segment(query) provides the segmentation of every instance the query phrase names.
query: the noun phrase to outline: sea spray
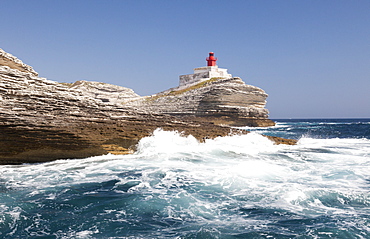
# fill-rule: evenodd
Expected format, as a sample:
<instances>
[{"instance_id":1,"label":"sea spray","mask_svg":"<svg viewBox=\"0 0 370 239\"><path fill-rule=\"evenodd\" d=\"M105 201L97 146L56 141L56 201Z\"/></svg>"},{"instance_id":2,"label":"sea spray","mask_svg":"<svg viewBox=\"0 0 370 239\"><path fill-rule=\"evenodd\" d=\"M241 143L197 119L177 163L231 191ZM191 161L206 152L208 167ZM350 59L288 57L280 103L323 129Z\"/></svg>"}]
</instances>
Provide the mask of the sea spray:
<instances>
[{"instance_id":1,"label":"sea spray","mask_svg":"<svg viewBox=\"0 0 370 239\"><path fill-rule=\"evenodd\" d=\"M79 160L62 160L35 165L0 166L0 237L7 238L193 238L364 238L370 237L370 197L369 192L370 140L365 138L330 138L324 139L319 137L301 138L297 145L277 145L255 132L245 135L239 135L209 139L201 143L191 136L183 136L178 132L156 130L152 136L142 139L135 154L122 156L107 155ZM295 130L295 125L286 122L287 133Z\"/></svg>"}]
</instances>

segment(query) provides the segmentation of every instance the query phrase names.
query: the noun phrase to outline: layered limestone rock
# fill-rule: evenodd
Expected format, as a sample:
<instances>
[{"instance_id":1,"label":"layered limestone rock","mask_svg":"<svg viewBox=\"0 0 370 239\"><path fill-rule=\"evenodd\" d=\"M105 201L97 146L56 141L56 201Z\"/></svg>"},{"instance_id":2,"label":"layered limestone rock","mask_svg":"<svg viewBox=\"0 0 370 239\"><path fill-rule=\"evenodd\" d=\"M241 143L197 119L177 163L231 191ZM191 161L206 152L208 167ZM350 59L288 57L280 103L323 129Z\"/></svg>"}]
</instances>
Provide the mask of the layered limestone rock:
<instances>
[{"instance_id":1,"label":"layered limestone rock","mask_svg":"<svg viewBox=\"0 0 370 239\"><path fill-rule=\"evenodd\" d=\"M131 89L125 87L104 83L99 82L83 81L78 81L70 85L70 89L77 89L84 92L84 94L96 99L100 100L103 102L117 104L121 104L141 98L138 94L137 94Z\"/></svg>"},{"instance_id":2,"label":"layered limestone rock","mask_svg":"<svg viewBox=\"0 0 370 239\"><path fill-rule=\"evenodd\" d=\"M255 86L247 85L237 76L232 78L212 78L204 81L202 80L197 84L191 84L186 87L180 85L179 87L133 102L129 103L148 112L152 112L184 117L198 117L205 120L219 125L236 126L273 126L274 122L268 119L268 111L265 107L267 95L263 90Z\"/></svg>"},{"instance_id":3,"label":"layered limestone rock","mask_svg":"<svg viewBox=\"0 0 370 239\"><path fill-rule=\"evenodd\" d=\"M246 133L248 132L215 125L216 120L208 121L209 116L221 119L225 116L229 122L233 114L239 114L251 118L259 116L265 117L265 112L263 108L266 95L260 89L245 85L237 78L206 82L201 86L197 85L181 90L175 89L150 97L140 97L131 90L126 88L103 83L82 81L71 84L59 83L38 77L37 72L13 56L1 50L0 79L0 164L12 164L38 162L70 158L81 158L109 153L124 154L134 150L136 143L143 137L149 136L157 128L180 131L185 135L191 134L200 140L228 135L232 133ZM295 144L295 140L288 140L269 137L277 143ZM248 100L241 104L239 100L246 96ZM252 105L258 110L253 112Z\"/></svg>"},{"instance_id":4,"label":"layered limestone rock","mask_svg":"<svg viewBox=\"0 0 370 239\"><path fill-rule=\"evenodd\" d=\"M14 56L9 53L5 52L4 50L0 48L0 66L7 66L13 69L15 69L19 70L23 72L29 73L35 76L38 76L38 73L34 71L32 67L23 63L23 62Z\"/></svg>"},{"instance_id":5,"label":"layered limestone rock","mask_svg":"<svg viewBox=\"0 0 370 239\"><path fill-rule=\"evenodd\" d=\"M200 140L205 137L213 137L230 134L230 129L196 121L182 121L169 116L143 113L131 107L123 107L96 99L78 89L42 78L37 77L32 74L7 67L9 66L0 66L0 93L1 97L0 108L0 164L9 164L39 162L67 158L81 158L109 153L128 153L142 137L148 136L157 128L162 128L166 130L177 130L186 134L192 134Z\"/></svg>"}]
</instances>

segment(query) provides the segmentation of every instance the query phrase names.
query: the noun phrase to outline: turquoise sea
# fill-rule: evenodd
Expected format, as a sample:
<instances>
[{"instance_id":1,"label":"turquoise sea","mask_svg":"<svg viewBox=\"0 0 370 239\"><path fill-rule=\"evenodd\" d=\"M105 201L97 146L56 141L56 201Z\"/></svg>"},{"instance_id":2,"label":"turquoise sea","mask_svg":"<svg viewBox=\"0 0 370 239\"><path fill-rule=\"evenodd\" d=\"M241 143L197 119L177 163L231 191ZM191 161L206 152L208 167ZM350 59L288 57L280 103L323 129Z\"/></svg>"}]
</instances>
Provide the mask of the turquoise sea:
<instances>
[{"instance_id":1,"label":"turquoise sea","mask_svg":"<svg viewBox=\"0 0 370 239\"><path fill-rule=\"evenodd\" d=\"M370 119L297 119L291 120L276 120L277 126L266 128L244 128L252 131L249 135L221 137L200 143L193 137L183 137L181 133L156 130L151 137L143 138L139 143L136 154L123 156L107 155L76 160L60 160L41 164L7 165L0 166L0 238L370 238ZM275 145L261 134L299 139L297 146Z\"/></svg>"}]
</instances>

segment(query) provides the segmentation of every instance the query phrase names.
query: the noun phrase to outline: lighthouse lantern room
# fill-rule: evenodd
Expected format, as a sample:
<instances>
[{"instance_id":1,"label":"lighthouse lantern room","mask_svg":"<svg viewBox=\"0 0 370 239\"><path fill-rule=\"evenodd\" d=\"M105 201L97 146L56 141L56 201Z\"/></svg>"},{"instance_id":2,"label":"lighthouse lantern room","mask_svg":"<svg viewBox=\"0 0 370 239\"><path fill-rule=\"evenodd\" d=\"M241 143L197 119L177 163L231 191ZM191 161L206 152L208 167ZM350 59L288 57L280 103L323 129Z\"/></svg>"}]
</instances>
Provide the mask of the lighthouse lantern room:
<instances>
[{"instance_id":1,"label":"lighthouse lantern room","mask_svg":"<svg viewBox=\"0 0 370 239\"><path fill-rule=\"evenodd\" d=\"M214 57L214 52L210 52L209 55L210 56L206 58L207 64L207 66L216 66L216 63L217 59L218 58Z\"/></svg>"}]
</instances>

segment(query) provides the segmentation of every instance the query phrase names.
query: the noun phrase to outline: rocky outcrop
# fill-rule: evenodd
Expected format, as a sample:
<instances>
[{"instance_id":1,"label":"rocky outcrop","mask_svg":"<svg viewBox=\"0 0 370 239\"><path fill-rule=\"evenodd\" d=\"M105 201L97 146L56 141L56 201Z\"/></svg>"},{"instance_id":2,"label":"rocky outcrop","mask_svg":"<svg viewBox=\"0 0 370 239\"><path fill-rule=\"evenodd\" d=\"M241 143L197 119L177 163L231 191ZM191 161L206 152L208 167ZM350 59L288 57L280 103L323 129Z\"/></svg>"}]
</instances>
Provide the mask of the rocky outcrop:
<instances>
[{"instance_id":1,"label":"rocky outcrop","mask_svg":"<svg viewBox=\"0 0 370 239\"><path fill-rule=\"evenodd\" d=\"M264 108L266 103L267 94L261 89L255 86L247 85L238 77L224 79L212 78L187 87L180 87L171 89L164 92L129 103L145 111L184 117L195 116L218 125L237 126L273 126L274 122L268 119L268 110Z\"/></svg>"},{"instance_id":2,"label":"rocky outcrop","mask_svg":"<svg viewBox=\"0 0 370 239\"><path fill-rule=\"evenodd\" d=\"M83 95L89 96L93 98L101 101L105 103L123 104L129 101L133 101L142 98L137 94L133 90L128 88L110 84L100 82L82 81L78 81L69 85L70 89L77 89L85 93Z\"/></svg>"},{"instance_id":3,"label":"rocky outcrop","mask_svg":"<svg viewBox=\"0 0 370 239\"><path fill-rule=\"evenodd\" d=\"M17 70L31 74L35 76L38 76L38 73L34 71L32 67L23 63L23 62L14 56L4 51L0 48L0 66L7 66L13 69L17 69Z\"/></svg>"},{"instance_id":4,"label":"rocky outcrop","mask_svg":"<svg viewBox=\"0 0 370 239\"><path fill-rule=\"evenodd\" d=\"M231 133L247 133L215 124L215 120L208 120L208 116L231 119L233 113L252 118L261 113L261 117L265 117L263 100L266 95L258 89L242 84L241 80L236 78L217 82L209 82L204 85L181 91L177 89L148 97L140 97L130 89L103 83L80 81L73 84L65 84L52 81L39 77L33 69L9 54L1 52L1 58L0 71L0 164L13 164L49 161L54 159L79 158L110 153L123 154L133 151L137 142L143 137L148 136L157 128L179 131L186 135L191 134L199 140L227 135ZM243 89L250 91L249 100L243 103L238 102L238 98L249 95L245 93L235 94ZM292 144L296 141L274 138L277 143ZM253 113L252 101L256 105L260 104L260 109ZM226 113L220 112L222 108L232 109ZM227 96L231 91L235 96ZM214 107L215 111L207 107ZM184 102L193 102L188 104Z\"/></svg>"}]
</instances>

